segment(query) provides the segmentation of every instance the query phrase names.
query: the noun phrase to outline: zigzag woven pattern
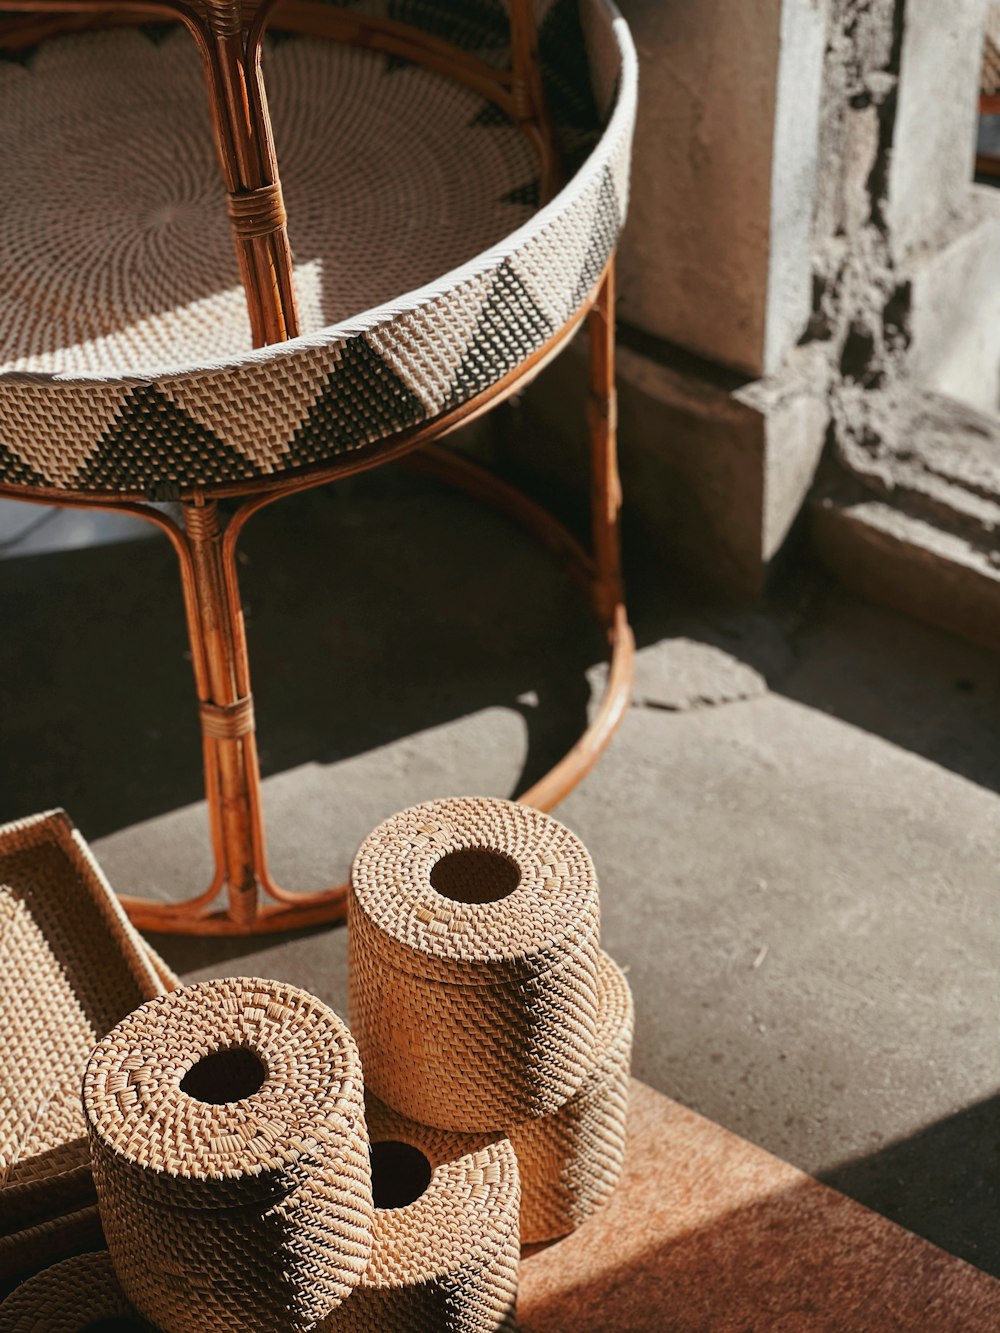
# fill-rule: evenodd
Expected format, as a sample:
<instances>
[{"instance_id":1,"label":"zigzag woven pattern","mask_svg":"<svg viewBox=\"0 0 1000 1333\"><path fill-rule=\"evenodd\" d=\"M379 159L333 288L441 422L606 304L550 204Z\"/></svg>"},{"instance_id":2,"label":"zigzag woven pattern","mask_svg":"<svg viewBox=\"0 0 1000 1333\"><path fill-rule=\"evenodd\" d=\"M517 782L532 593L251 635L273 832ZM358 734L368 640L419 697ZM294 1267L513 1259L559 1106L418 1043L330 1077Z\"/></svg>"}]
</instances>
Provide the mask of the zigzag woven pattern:
<instances>
[{"instance_id":1,"label":"zigzag woven pattern","mask_svg":"<svg viewBox=\"0 0 1000 1333\"><path fill-rule=\"evenodd\" d=\"M356 1046L342 1022L318 1000L293 986L256 979L230 978L178 990L135 1011L96 1048L86 1071L84 1097L96 1184L107 1240L122 1286L138 1310L168 1333L185 1333L194 1325L205 1330L308 1329L349 1295L366 1267L371 1247L372 1197L360 1067Z\"/></svg>"},{"instance_id":2,"label":"zigzag woven pattern","mask_svg":"<svg viewBox=\"0 0 1000 1333\"><path fill-rule=\"evenodd\" d=\"M221 488L328 461L426 421L477 396L541 348L581 306L613 252L625 215L635 99L635 60L625 26L605 0L584 0L582 23L574 0L542 6L541 41L552 113L577 173L551 203L537 212L537 164L529 141L480 96L435 73L314 39L288 38L272 44L265 65L305 333L298 339L253 353L194 52L180 34L153 41L138 32L112 32L49 41L27 65L0 65L0 128L5 144L5 218L0 238L0 291L6 313L0 345L0 483L166 500L197 486ZM433 31L451 13L446 1L390 5ZM473 46L491 43L489 23L465 37Z\"/></svg>"},{"instance_id":3,"label":"zigzag woven pattern","mask_svg":"<svg viewBox=\"0 0 1000 1333\"><path fill-rule=\"evenodd\" d=\"M599 1016L591 1070L574 1096L559 1111L515 1126L508 1133L517 1154L522 1180L520 1228L522 1244L552 1240L571 1232L612 1196L624 1163L629 1092L629 1071L634 1023L634 1010L630 988L619 967L605 954L601 955L598 974Z\"/></svg>"},{"instance_id":4,"label":"zigzag woven pattern","mask_svg":"<svg viewBox=\"0 0 1000 1333\"><path fill-rule=\"evenodd\" d=\"M519 1181L517 1161L507 1139L464 1136L419 1125L396 1114L369 1094L366 1099L366 1112L372 1144L376 1199L380 1191L379 1171L393 1171L393 1167L381 1165L377 1144L415 1148L426 1160L430 1181L412 1203L376 1209L372 1255L367 1271L355 1291L323 1325L325 1333L451 1333L495 1333L514 1329L519 1257L518 1226Z\"/></svg>"},{"instance_id":5,"label":"zigzag woven pattern","mask_svg":"<svg viewBox=\"0 0 1000 1333\"><path fill-rule=\"evenodd\" d=\"M0 1328L9 1333L77 1333L85 1326L98 1326L102 1321L133 1333L157 1333L153 1327L139 1317L123 1293L107 1252L86 1254L67 1259L44 1270L22 1285L0 1305Z\"/></svg>"},{"instance_id":6,"label":"zigzag woven pattern","mask_svg":"<svg viewBox=\"0 0 1000 1333\"><path fill-rule=\"evenodd\" d=\"M487 798L464 798L420 804L386 821L364 841L353 864L349 919L349 1005L369 1087L386 1103L418 1122L472 1133L489 1132L556 1109L576 1091L589 1069L597 1021L598 887L592 863L580 840L550 816L511 802Z\"/></svg>"}]
</instances>

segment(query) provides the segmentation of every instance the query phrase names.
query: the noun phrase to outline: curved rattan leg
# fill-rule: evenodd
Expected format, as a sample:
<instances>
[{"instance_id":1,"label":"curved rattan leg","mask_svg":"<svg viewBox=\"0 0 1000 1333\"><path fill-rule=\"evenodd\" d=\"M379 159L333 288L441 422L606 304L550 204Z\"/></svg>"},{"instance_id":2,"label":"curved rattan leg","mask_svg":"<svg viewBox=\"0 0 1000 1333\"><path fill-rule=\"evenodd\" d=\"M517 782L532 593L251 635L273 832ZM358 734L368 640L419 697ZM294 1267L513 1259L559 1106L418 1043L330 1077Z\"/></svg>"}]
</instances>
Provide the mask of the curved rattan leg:
<instances>
[{"instance_id":1,"label":"curved rattan leg","mask_svg":"<svg viewBox=\"0 0 1000 1333\"><path fill-rule=\"evenodd\" d=\"M203 736L207 804L217 869L208 891L194 899L174 904L129 897L122 899L131 920L141 929L183 934L247 934L336 921L344 917L347 899L343 887L315 894L287 894L274 884L268 870L246 640L235 565L235 542L247 514L257 507L253 501L244 505L224 533L215 502L185 505L185 532L175 544L182 556L182 576ZM211 903L225 888L226 906L212 910ZM261 900L262 892L280 901L266 907Z\"/></svg>"},{"instance_id":2,"label":"curved rattan leg","mask_svg":"<svg viewBox=\"0 0 1000 1333\"><path fill-rule=\"evenodd\" d=\"M409 456L408 463L426 475L460 488L519 523L562 559L590 602L596 616L608 635L610 660L607 680L601 701L585 732L561 760L518 798L521 802L546 810L553 808L589 773L621 723L631 700L634 671L634 638L627 618L621 574L619 519L622 498L617 459L617 406L615 380L614 261L606 270L588 318L589 352L588 420L591 452L591 504L592 554L588 554L579 543L547 510L471 461L435 445Z\"/></svg>"}]
</instances>

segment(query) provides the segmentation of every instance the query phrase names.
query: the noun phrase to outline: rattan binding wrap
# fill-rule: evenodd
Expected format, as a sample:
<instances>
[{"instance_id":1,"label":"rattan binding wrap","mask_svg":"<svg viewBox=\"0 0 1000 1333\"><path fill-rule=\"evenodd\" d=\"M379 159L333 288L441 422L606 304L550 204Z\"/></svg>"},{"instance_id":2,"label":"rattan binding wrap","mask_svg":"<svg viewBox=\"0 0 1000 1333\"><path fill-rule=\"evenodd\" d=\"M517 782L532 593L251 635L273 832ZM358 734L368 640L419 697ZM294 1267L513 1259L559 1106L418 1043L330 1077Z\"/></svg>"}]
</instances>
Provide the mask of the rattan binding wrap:
<instances>
[{"instance_id":1,"label":"rattan binding wrap","mask_svg":"<svg viewBox=\"0 0 1000 1333\"><path fill-rule=\"evenodd\" d=\"M97 1047L86 1070L84 1097L97 1188L108 1245L124 1289L138 1310L168 1333L202 1330L296 1330L313 1326L350 1293L367 1265L371 1246L372 1196L360 1066L356 1045L341 1020L317 999L294 986L259 979L231 978L182 988L135 1011Z\"/></svg>"},{"instance_id":2,"label":"rattan binding wrap","mask_svg":"<svg viewBox=\"0 0 1000 1333\"><path fill-rule=\"evenodd\" d=\"M597 1020L598 886L591 859L579 839L550 816L513 802L489 798L460 798L417 805L384 822L364 841L353 864L349 921L349 982L351 1019L370 1089L388 1104L417 1122L470 1133L502 1131L506 1125L557 1109L578 1089L589 1067Z\"/></svg>"},{"instance_id":3,"label":"rattan binding wrap","mask_svg":"<svg viewBox=\"0 0 1000 1333\"><path fill-rule=\"evenodd\" d=\"M369 1131L373 1147L375 1193L400 1185L398 1179L380 1181L379 1170L391 1175L394 1167L380 1164L378 1144L406 1144L422 1153L433 1173L421 1196L401 1207L376 1208L372 1259L360 1285L323 1325L325 1333L493 1333L514 1328L519 1259L518 1218L519 1193L518 1166L510 1143L504 1138L471 1137L422 1126L394 1113L369 1094L366 1100ZM406 1162L395 1168L405 1184Z\"/></svg>"},{"instance_id":4,"label":"rattan binding wrap","mask_svg":"<svg viewBox=\"0 0 1000 1333\"><path fill-rule=\"evenodd\" d=\"M81 1333L106 1321L120 1333L156 1333L155 1329L137 1314L123 1293L107 1252L85 1254L67 1259L46 1269L22 1285L0 1305L0 1329L5 1333Z\"/></svg>"},{"instance_id":5,"label":"rattan binding wrap","mask_svg":"<svg viewBox=\"0 0 1000 1333\"><path fill-rule=\"evenodd\" d=\"M592 1068L578 1092L562 1108L551 1115L520 1123L508 1134L517 1154L522 1183L520 1230L522 1244L552 1240L571 1232L610 1198L620 1176L625 1156L630 1064L634 1024L634 1009L630 988L619 967L602 952L598 976L600 1009Z\"/></svg>"},{"instance_id":6,"label":"rattan binding wrap","mask_svg":"<svg viewBox=\"0 0 1000 1333\"><path fill-rule=\"evenodd\" d=\"M4 1033L0 1048L0 1236L12 1243L16 1234L94 1201L88 1151L79 1093L84 1067L94 1043L130 1011L165 988L137 932L131 927L87 846L63 811L55 811L0 827L0 1008ZM39 1259L25 1252L25 1262ZM7 1243L8 1254L18 1246Z\"/></svg>"}]
</instances>

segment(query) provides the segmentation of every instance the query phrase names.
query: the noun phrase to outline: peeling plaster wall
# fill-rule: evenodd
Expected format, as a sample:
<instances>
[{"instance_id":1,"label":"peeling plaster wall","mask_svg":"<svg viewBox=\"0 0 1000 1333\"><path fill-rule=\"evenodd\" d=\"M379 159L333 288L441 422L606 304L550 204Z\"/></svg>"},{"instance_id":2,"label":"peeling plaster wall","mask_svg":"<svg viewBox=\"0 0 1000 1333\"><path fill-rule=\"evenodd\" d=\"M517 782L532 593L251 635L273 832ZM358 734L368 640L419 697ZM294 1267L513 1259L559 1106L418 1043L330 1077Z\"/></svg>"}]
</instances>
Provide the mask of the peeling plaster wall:
<instances>
[{"instance_id":1,"label":"peeling plaster wall","mask_svg":"<svg viewBox=\"0 0 1000 1333\"><path fill-rule=\"evenodd\" d=\"M741 596L758 594L810 494L821 461L876 504L905 513L905 530L915 534L937 522L988 582L997 576L988 548L997 541L994 517L976 499L984 486L1000 498L1000 455L991 421L1000 397L1000 191L972 186L977 94L986 0L621 0L641 57L641 92L632 210L620 257L620 319L630 327L620 362L621 440L628 510L652 528L666 555ZM527 400L550 440L566 426L566 381L554 368Z\"/></svg>"},{"instance_id":2,"label":"peeling plaster wall","mask_svg":"<svg viewBox=\"0 0 1000 1333\"><path fill-rule=\"evenodd\" d=\"M940 403L937 431L919 429L917 407L929 390L944 391L978 409L994 407L1000 351L1000 206L994 197L971 186L979 52L985 13L985 0L953 0L946 8L925 0L834 0L825 78L820 179L816 218L816 301L809 337L826 349L832 368L829 391L832 447L841 466L880 495L901 495L916 452L941 450L944 440L969 432L970 415ZM931 457L921 471L921 494L942 486ZM1000 455L995 475L1000 489Z\"/></svg>"},{"instance_id":3,"label":"peeling plaster wall","mask_svg":"<svg viewBox=\"0 0 1000 1333\"><path fill-rule=\"evenodd\" d=\"M854 587L977 641L1000 647L996 626L1000 607L1000 416L1000 193L972 186L977 100L986 0L834 0L825 82L816 224L816 301L808 336L829 358L830 449L812 511L813 540L828 562Z\"/></svg>"}]
</instances>

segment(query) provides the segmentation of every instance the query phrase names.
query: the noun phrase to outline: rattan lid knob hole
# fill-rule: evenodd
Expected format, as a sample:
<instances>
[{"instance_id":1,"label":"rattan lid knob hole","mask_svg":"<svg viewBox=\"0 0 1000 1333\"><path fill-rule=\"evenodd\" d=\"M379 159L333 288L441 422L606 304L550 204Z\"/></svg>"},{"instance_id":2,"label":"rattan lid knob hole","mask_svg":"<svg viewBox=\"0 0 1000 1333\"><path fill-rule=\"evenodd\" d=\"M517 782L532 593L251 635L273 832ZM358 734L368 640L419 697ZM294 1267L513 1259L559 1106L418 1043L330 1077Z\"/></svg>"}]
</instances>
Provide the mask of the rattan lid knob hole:
<instances>
[{"instance_id":1,"label":"rattan lid knob hole","mask_svg":"<svg viewBox=\"0 0 1000 1333\"><path fill-rule=\"evenodd\" d=\"M200 1103L214 1105L232 1104L244 1100L260 1090L269 1075L267 1065L255 1051L243 1046L233 1046L219 1049L203 1057L188 1069L180 1083L180 1090Z\"/></svg>"},{"instance_id":2,"label":"rattan lid knob hole","mask_svg":"<svg viewBox=\"0 0 1000 1333\"><path fill-rule=\"evenodd\" d=\"M422 1196L431 1182L433 1171L430 1161L420 1149L411 1144L397 1140L386 1140L372 1143L370 1151L371 1159L373 1202L376 1210L389 1210L403 1208L414 1202Z\"/></svg>"},{"instance_id":3,"label":"rattan lid knob hole","mask_svg":"<svg viewBox=\"0 0 1000 1333\"><path fill-rule=\"evenodd\" d=\"M436 892L453 901L469 904L484 904L501 901L517 889L521 881L521 868L510 856L490 848L472 846L457 849L442 856L431 868L429 878L431 886Z\"/></svg>"}]
</instances>

